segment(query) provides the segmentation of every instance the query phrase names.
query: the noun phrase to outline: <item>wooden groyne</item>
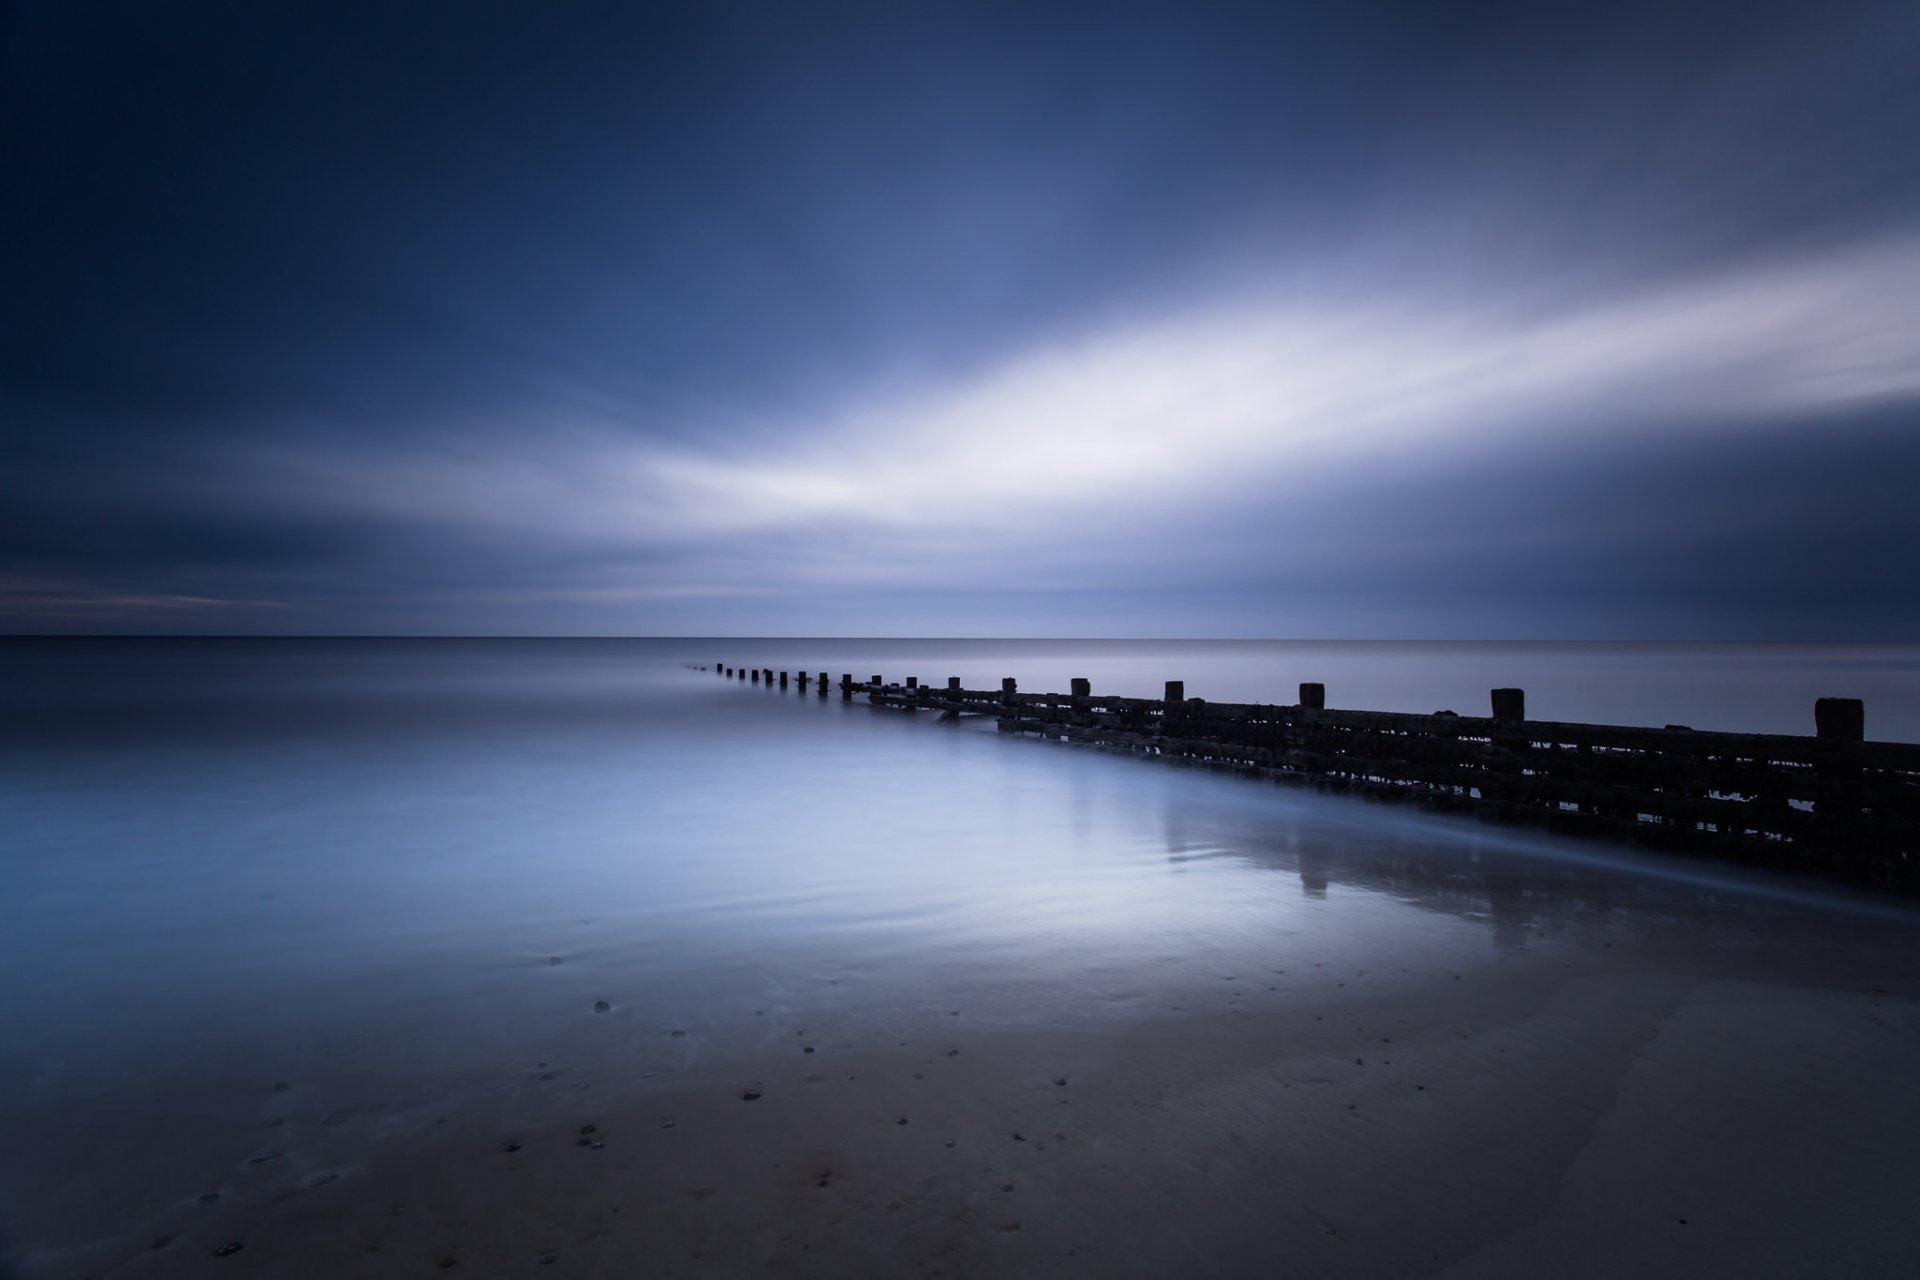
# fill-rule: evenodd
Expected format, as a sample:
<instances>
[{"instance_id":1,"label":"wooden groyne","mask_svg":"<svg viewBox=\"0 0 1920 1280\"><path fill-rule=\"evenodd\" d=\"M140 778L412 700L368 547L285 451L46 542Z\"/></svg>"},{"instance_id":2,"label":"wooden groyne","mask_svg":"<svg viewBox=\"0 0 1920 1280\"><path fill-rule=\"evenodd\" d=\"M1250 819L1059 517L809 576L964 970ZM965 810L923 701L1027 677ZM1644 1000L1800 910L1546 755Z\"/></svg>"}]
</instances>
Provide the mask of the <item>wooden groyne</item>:
<instances>
[{"instance_id":1,"label":"wooden groyne","mask_svg":"<svg viewBox=\"0 0 1920 1280\"><path fill-rule=\"evenodd\" d=\"M1522 689L1493 689L1487 717L1328 709L1322 684L1302 684L1292 704L1217 703L1186 696L1182 682L1169 681L1160 700L1094 694L1086 679L1074 679L1069 693L1021 693L1011 677L997 690L966 690L955 676L942 687L846 675L837 686L843 700L863 696L876 708L935 713L942 720L991 716L1001 731L1230 768L1252 776L1545 826L1558 832L1612 837L1661 848L1720 856L1745 864L1807 872L1908 892L1920 891L1920 744L1865 741L1862 702L1844 697L1817 700L1815 736L1768 735L1527 720ZM788 688L789 673L720 666L721 675ZM797 688L828 696L828 673L795 672Z\"/></svg>"}]
</instances>

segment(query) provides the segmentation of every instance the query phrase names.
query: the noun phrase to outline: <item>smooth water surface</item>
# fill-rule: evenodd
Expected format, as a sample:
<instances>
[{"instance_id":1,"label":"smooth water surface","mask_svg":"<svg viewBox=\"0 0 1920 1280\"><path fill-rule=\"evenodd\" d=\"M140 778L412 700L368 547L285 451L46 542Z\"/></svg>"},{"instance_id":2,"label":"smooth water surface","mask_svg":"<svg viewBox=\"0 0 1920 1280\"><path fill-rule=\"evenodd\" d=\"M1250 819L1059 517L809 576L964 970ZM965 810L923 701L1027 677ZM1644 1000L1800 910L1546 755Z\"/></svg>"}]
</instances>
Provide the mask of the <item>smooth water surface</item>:
<instances>
[{"instance_id":1,"label":"smooth water surface","mask_svg":"<svg viewBox=\"0 0 1920 1280\"><path fill-rule=\"evenodd\" d=\"M0 1179L0 1213L23 1248L71 1248L196 1192L263 1139L252 1131L262 1091L294 1080L334 1116L380 1105L390 1125L426 1124L435 1107L508 1089L536 1063L587 1043L605 1064L642 1038L698 1026L703 1054L751 1054L779 1015L802 1012L858 1035L948 1014L1012 1028L1163 1015L1199 983L1296 964L1351 969L1378 990L1443 969L1466 972L1516 948L1685 937L1761 957L1802 921L1899 921L1900 910L1804 886L1053 744L718 678L714 661L986 683L1007 673L1030 689L1063 688L1072 675L1143 695L1176 676L1196 695L1250 699L1304 678L1326 679L1333 705L1471 709L1492 682L1525 684L1536 715L1796 730L1816 692L1864 695L1875 736L1910 735L1915 653L1905 650L1365 647L718 641L7 641L0 751L0 1124L15 1136Z\"/></svg>"}]
</instances>

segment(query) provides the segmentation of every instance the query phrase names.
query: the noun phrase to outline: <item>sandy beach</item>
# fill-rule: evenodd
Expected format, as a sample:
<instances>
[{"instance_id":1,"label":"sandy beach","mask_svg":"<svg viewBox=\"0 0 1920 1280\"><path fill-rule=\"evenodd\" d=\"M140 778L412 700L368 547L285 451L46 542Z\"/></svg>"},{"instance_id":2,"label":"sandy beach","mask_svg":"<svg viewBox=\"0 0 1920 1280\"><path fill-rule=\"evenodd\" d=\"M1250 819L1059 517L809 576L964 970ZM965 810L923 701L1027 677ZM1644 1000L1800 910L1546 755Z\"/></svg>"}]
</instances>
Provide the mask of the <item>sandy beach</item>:
<instances>
[{"instance_id":1,"label":"sandy beach","mask_svg":"<svg viewBox=\"0 0 1920 1280\"><path fill-rule=\"evenodd\" d=\"M424 1097L339 1115L319 1112L299 1081L258 1083L257 1136L230 1135L276 1155L222 1162L201 1132L209 1203L190 1198L109 1240L37 1261L26 1276L407 1275L443 1268L479 1275L1369 1276L1906 1275L1920 1236L1907 1204L1919 1181L1920 965L1898 939L1811 973L1803 937L1782 954L1683 948L1665 956L1566 942L1501 953L1473 971L1378 975L1322 967L1226 973L1152 993L1182 1005L1100 1030L994 1031L961 1009L903 1011L894 1043L850 1037L827 1010L748 1013L764 1030L760 1052L710 1056L703 1028L618 1028L619 1008L586 1017L571 1058L531 1063L513 1088L441 1113ZM643 1047L607 1057L611 1038Z\"/></svg>"}]
</instances>

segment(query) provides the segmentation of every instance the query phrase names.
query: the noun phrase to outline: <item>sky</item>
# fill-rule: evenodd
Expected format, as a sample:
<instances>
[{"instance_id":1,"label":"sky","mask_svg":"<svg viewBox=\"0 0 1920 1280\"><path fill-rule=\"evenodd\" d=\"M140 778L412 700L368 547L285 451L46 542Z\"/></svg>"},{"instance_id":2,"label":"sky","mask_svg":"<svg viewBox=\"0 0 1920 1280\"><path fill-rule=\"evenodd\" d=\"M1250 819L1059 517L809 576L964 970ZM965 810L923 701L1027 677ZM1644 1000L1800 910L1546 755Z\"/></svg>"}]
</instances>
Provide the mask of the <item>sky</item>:
<instances>
[{"instance_id":1,"label":"sky","mask_svg":"<svg viewBox=\"0 0 1920 1280\"><path fill-rule=\"evenodd\" d=\"M1557 4L580 3L4 0L0 36L0 632L125 633L1040 636L1911 641L1920 638L1920 11L1912 2Z\"/></svg>"}]
</instances>

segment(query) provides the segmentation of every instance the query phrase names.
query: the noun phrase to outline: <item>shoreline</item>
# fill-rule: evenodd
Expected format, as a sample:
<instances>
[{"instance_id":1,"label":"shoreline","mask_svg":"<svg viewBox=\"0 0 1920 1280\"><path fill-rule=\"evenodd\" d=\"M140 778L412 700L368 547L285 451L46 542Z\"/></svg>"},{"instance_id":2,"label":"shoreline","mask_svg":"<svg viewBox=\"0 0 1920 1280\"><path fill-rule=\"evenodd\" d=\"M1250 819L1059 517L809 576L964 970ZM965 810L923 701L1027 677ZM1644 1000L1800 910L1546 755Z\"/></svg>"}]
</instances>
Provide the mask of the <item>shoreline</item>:
<instances>
[{"instance_id":1,"label":"shoreline","mask_svg":"<svg viewBox=\"0 0 1920 1280\"><path fill-rule=\"evenodd\" d=\"M561 1063L552 1088L515 1087L378 1135L311 1125L289 1128L273 1163L237 1170L216 1204L181 1203L110 1242L20 1261L22 1280L88 1275L405 1275L444 1265L460 1274L845 1275L1272 1275L1275 1258L1308 1275L1888 1274L1920 1244L1920 1228L1891 1203L1920 1176L1920 1158L1903 1139L1920 1120L1920 976L1913 963L1880 978L1881 993L1773 975L1690 973L1569 943L1502 955L1460 978L1445 972L1378 995L1351 995L1331 973L1268 1001L1250 973L1191 990L1192 1007L1094 1028L982 1029L928 1009L902 1044L769 1032L782 1050L690 1064L643 1081L617 1061ZM1835 960L1829 981L1861 966Z\"/></svg>"}]
</instances>

